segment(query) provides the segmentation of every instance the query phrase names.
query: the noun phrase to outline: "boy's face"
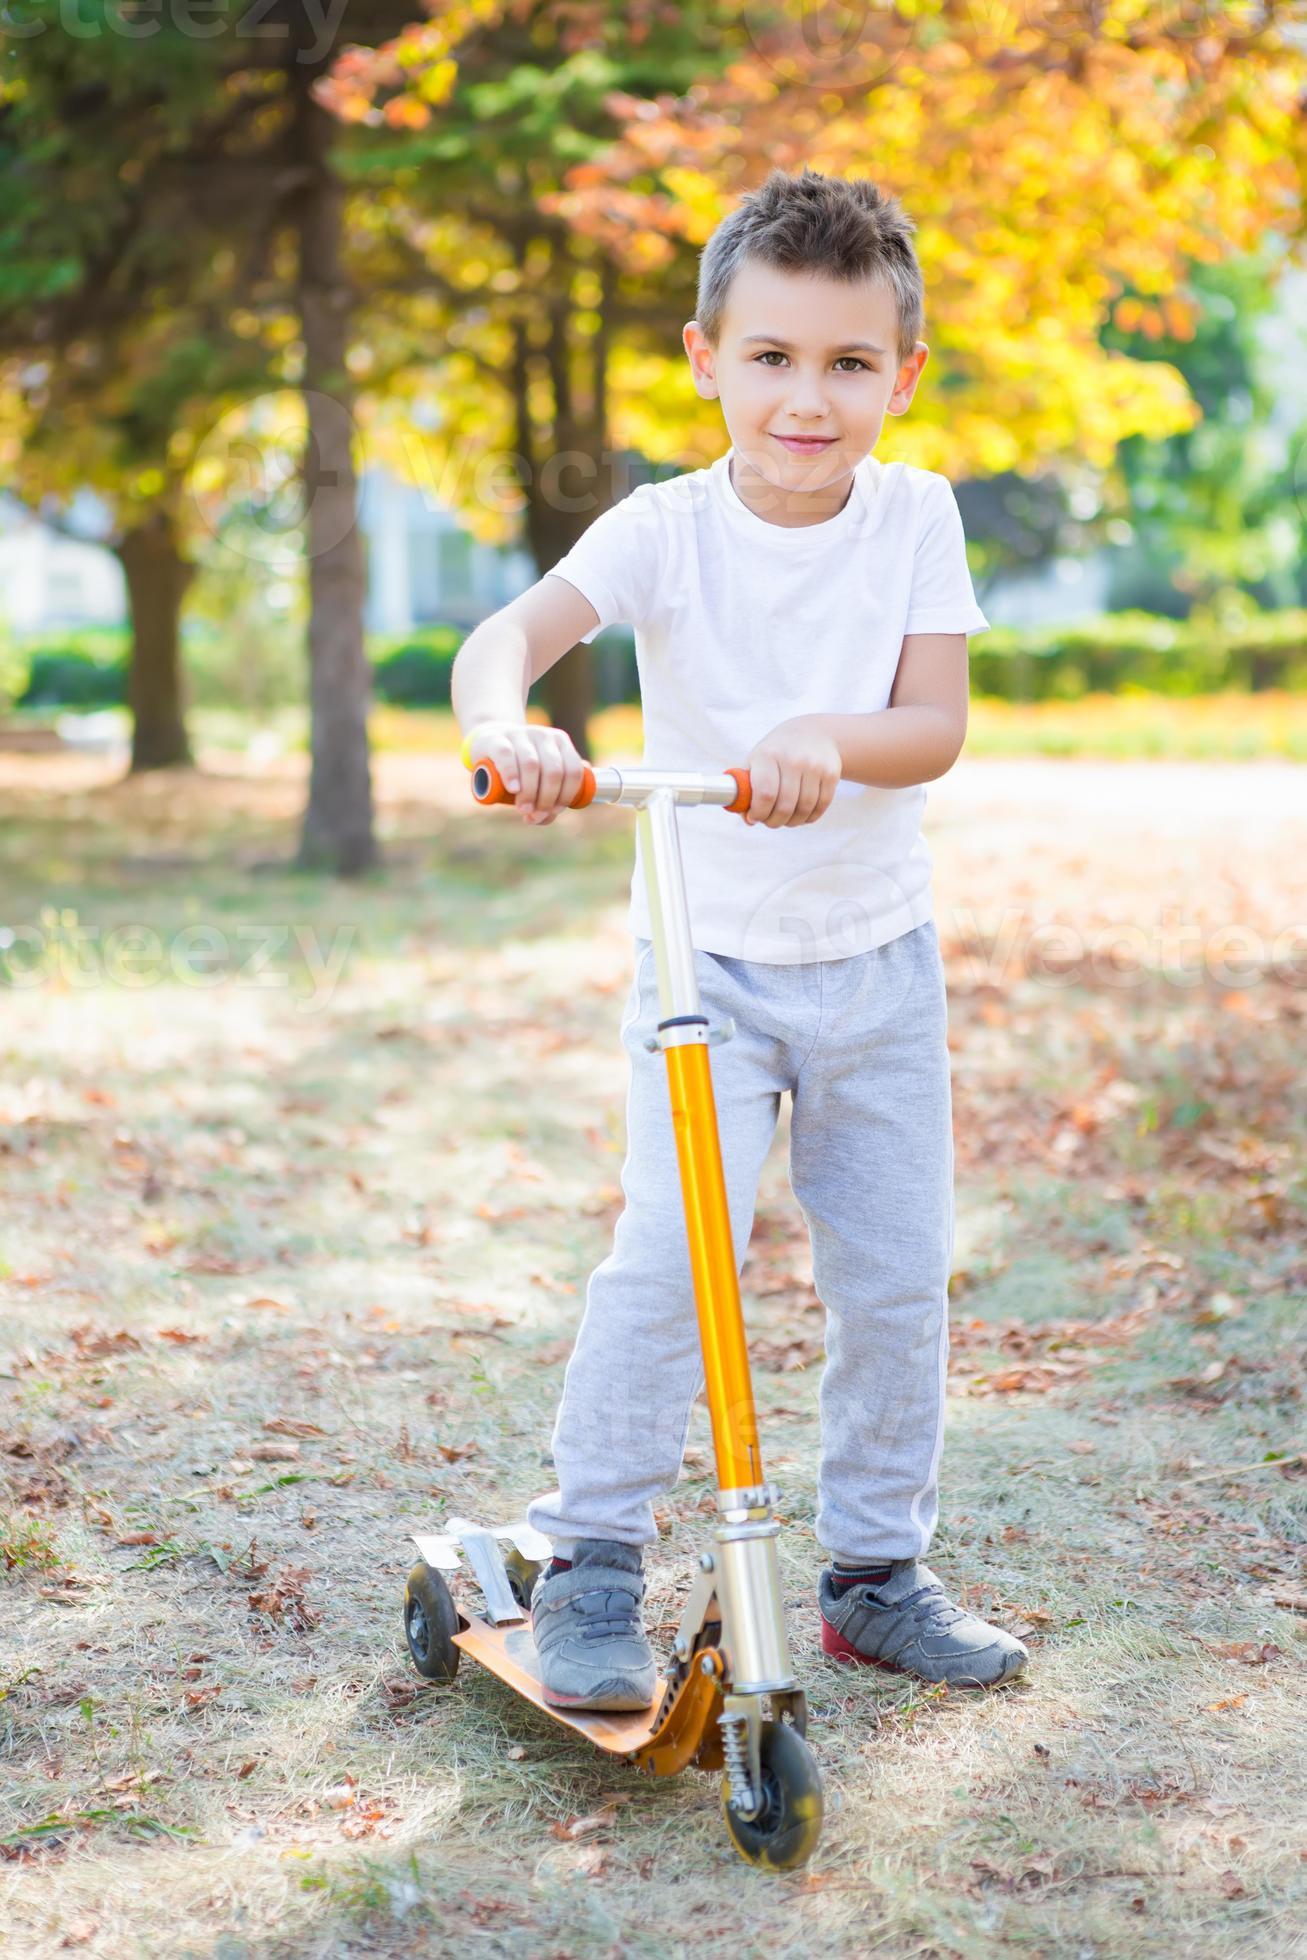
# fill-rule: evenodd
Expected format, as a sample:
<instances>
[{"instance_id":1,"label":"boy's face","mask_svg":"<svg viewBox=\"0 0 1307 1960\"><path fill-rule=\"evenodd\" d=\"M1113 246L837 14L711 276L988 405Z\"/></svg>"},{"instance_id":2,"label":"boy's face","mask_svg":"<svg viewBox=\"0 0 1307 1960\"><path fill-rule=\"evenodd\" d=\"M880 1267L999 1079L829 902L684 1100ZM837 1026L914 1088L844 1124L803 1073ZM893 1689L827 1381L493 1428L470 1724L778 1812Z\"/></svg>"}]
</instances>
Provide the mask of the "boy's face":
<instances>
[{"instance_id":1,"label":"boy's face","mask_svg":"<svg viewBox=\"0 0 1307 1960\"><path fill-rule=\"evenodd\" d=\"M697 390L705 399L718 398L744 480L783 522L787 505L794 514L796 498L812 497L816 506L845 499L852 470L875 447L886 415L906 412L929 352L921 340L905 363L898 362L898 309L890 286L873 279L851 283L815 273L790 273L747 259L731 282L718 346L714 351L695 322L688 323L682 334ZM820 437L807 445L786 439Z\"/></svg>"}]
</instances>

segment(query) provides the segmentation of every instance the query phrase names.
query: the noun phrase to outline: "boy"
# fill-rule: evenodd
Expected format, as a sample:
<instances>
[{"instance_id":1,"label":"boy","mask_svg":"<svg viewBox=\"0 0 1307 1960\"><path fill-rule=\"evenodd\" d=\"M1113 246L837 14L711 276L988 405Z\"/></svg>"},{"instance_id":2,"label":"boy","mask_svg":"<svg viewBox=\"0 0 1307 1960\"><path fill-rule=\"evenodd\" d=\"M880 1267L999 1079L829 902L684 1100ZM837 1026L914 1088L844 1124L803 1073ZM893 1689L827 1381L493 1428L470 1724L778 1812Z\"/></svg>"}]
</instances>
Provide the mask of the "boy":
<instances>
[{"instance_id":1,"label":"boy","mask_svg":"<svg viewBox=\"0 0 1307 1960\"><path fill-rule=\"evenodd\" d=\"M955 1207L946 996L921 825L926 783L952 766L967 732L967 635L988 625L973 596L957 502L944 476L871 457L885 415L906 413L928 354L912 221L868 181L829 179L806 168L797 178L777 169L718 226L702 253L696 320L682 334L697 392L720 401L732 448L713 466L637 490L598 518L548 575L470 636L455 665L454 708L475 754L495 761L526 821L551 823L581 787L581 760L564 732L525 724L526 690L568 648L618 620L634 624L649 766L751 771L752 808L745 821L695 806L677 811L703 1011L738 1030L714 1055L713 1073L733 1235L740 1265L750 1238L759 1176L786 1089L792 1094L790 1178L810 1230L816 1288L828 1314L816 1536L832 1557L818 1579L824 1652L954 1685L991 1686L1013 1678L1029 1659L1022 1643L953 1606L923 1559L935 1527ZM650 922L638 849L629 914L638 957L622 1033L631 1062L622 1212L610 1255L593 1273L552 1439L558 1486L527 1509L555 1550L533 1593L532 1620L546 1699L568 1708L641 1709L652 1697L657 1667L642 1625L642 1546L657 1540L652 1501L676 1481L702 1370L663 1059L640 1039L658 1015Z\"/></svg>"}]
</instances>

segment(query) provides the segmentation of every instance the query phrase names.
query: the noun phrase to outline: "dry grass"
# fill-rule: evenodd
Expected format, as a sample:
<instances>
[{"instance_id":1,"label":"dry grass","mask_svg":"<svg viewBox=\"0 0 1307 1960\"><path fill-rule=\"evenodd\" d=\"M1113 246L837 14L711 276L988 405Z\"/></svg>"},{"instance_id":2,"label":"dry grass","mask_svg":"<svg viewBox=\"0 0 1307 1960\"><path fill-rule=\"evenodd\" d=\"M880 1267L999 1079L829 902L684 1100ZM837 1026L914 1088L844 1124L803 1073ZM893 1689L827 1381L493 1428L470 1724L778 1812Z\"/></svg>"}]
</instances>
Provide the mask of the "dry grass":
<instances>
[{"instance_id":1,"label":"dry grass","mask_svg":"<svg viewBox=\"0 0 1307 1960\"><path fill-rule=\"evenodd\" d=\"M271 1960L281 1956L806 1954L841 1947L895 1956L1288 1955L1307 1905L1303 1615L1280 1602L1302 1597L1304 1211L1303 967L1270 953L1307 913L1307 803L1296 771L964 764L930 793L939 918L949 964L959 1186L952 1425L938 1566L981 1609L1031 1630L1031 1680L996 1698L951 1697L843 1674L817 1658L811 1529L820 1320L777 1134L744 1281L769 1468L783 1489L791 1618L827 1788L828 1828L810 1870L779 1881L746 1870L728 1849L708 1778L646 1783L595 1756L471 1668L448 1690L420 1686L403 1656L398 1617L408 1529L456 1510L512 1515L548 1477L541 1458L587 1271L606 1250L620 1190L628 825L608 812L537 832L466 810L466 778L450 759L394 754L379 769L389 868L348 888L284 872L302 782L299 763L111 787L94 758L0 758L0 836L11 926L44 924L45 972L0 994L4 1337L0 1379L4 1792L0 1951ZM1107 955L1092 937L1170 906L1211 934L1241 924L1264 954L1242 974L1167 980L1145 944ZM664 1507L651 1619L666 1632L709 1518L708 1430L702 1410L684 1480ZM152 927L160 947L144 985L110 973L110 928ZM1087 937L1049 970L1033 959L1035 929L1062 920ZM266 986L244 969L254 931L286 934ZM550 1828L618 1798L612 1823L576 1841Z\"/></svg>"}]
</instances>

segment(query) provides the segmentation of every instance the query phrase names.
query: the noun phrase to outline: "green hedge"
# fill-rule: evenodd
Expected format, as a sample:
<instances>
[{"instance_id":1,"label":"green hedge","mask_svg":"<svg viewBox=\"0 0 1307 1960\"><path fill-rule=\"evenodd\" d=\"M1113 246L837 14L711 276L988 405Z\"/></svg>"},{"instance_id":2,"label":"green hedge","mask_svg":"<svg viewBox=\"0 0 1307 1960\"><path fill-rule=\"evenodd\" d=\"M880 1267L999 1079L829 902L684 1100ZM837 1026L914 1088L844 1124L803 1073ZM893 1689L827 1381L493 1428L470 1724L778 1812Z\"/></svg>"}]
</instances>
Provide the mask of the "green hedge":
<instances>
[{"instance_id":1,"label":"green hedge","mask_svg":"<svg viewBox=\"0 0 1307 1960\"><path fill-rule=\"evenodd\" d=\"M127 668L125 660L104 661L74 647L36 652L31 657L23 690L17 697L16 706L26 709L82 708L88 709L124 705L127 698Z\"/></svg>"},{"instance_id":2,"label":"green hedge","mask_svg":"<svg viewBox=\"0 0 1307 1960\"><path fill-rule=\"evenodd\" d=\"M1088 693L1138 691L1173 696L1194 696L1225 690L1256 692L1269 688L1307 689L1307 609L1252 615L1233 625L1199 617L1178 621L1141 612L1110 613L1079 625L1032 629L994 628L971 641L969 663L972 695L1018 701L1077 699ZM616 627L598 637L591 650L595 702L600 706L639 701L633 634Z\"/></svg>"},{"instance_id":3,"label":"green hedge","mask_svg":"<svg viewBox=\"0 0 1307 1960\"><path fill-rule=\"evenodd\" d=\"M1088 693L1138 691L1173 696L1194 696L1228 689L1255 692L1270 688L1307 690L1307 609L1248 615L1231 624L1198 617L1179 622L1140 612L1113 613L1079 625L1033 629L992 628L969 647L972 695L1018 701L1074 700ZM21 688L16 704L24 709L89 708L121 704L126 698L126 663L112 641L91 643L78 634L67 644L15 653ZM377 700L402 706L448 708L453 661L465 635L456 627L443 624L397 642L372 643L374 691ZM639 701L634 639L628 628L600 634L590 650L597 706Z\"/></svg>"},{"instance_id":4,"label":"green hedge","mask_svg":"<svg viewBox=\"0 0 1307 1960\"><path fill-rule=\"evenodd\" d=\"M1015 701L1072 700L1089 693L1136 690L1173 696L1192 696L1227 690L1256 692L1271 688L1307 688L1307 609L1254 615L1229 625L1196 616L1182 622L1140 612L1108 614L1079 625L1033 629L993 628L971 644L969 665L973 694Z\"/></svg>"},{"instance_id":5,"label":"green hedge","mask_svg":"<svg viewBox=\"0 0 1307 1960\"><path fill-rule=\"evenodd\" d=\"M452 626L434 627L419 638L409 640L373 659L373 691L377 698L390 704L414 707L449 707L451 699L450 685L453 662L465 635Z\"/></svg>"}]
</instances>

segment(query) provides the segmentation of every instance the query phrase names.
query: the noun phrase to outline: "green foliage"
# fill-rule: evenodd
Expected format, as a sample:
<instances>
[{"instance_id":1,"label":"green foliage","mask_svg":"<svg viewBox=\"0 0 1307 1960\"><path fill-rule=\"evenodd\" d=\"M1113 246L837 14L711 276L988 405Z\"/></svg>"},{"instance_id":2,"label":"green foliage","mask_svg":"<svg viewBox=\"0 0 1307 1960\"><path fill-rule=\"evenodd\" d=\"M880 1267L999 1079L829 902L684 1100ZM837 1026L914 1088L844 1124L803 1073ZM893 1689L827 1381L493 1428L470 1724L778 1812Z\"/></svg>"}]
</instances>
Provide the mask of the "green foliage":
<instances>
[{"instance_id":1,"label":"green foliage","mask_svg":"<svg viewBox=\"0 0 1307 1960\"><path fill-rule=\"evenodd\" d=\"M63 1561L56 1548L53 1528L36 1519L7 1515L0 1518L0 1566L7 1572L29 1568L47 1570L59 1566Z\"/></svg>"},{"instance_id":2,"label":"green foliage","mask_svg":"<svg viewBox=\"0 0 1307 1960\"><path fill-rule=\"evenodd\" d=\"M1241 587L1264 606L1293 606L1307 596L1301 568L1307 539L1295 468L1307 425L1292 426L1293 398L1276 352L1262 341L1286 259L1282 241L1275 240L1258 253L1227 257L1215 265L1193 264L1180 310L1134 300L1119 304L1116 322L1103 330L1103 345L1136 361L1162 361L1181 372L1203 415L1194 428L1160 439L1131 435L1120 447L1118 462L1129 500L1129 525L1134 549L1120 566L1112 603L1159 604L1164 587L1198 601L1214 599L1222 588Z\"/></svg>"},{"instance_id":3,"label":"green foliage","mask_svg":"<svg viewBox=\"0 0 1307 1960\"><path fill-rule=\"evenodd\" d=\"M398 706L429 708L451 706L450 680L453 661L465 635L454 626L434 626L398 645L374 654L373 691L377 699ZM620 626L599 634L590 651L595 705L601 708L639 700L633 633Z\"/></svg>"},{"instance_id":4,"label":"green foliage","mask_svg":"<svg viewBox=\"0 0 1307 1960\"><path fill-rule=\"evenodd\" d=\"M66 648L37 652L32 657L24 689L17 701L17 706L24 709L69 708L94 708L123 705L127 697L127 667L124 661L103 661L77 648Z\"/></svg>"},{"instance_id":5,"label":"green foliage","mask_svg":"<svg viewBox=\"0 0 1307 1960\"><path fill-rule=\"evenodd\" d=\"M225 512L216 536L207 539L196 555L196 575L186 597L182 657L189 706L226 708L258 716L303 699L306 674L307 585L302 555L280 548L269 564L256 519L244 506Z\"/></svg>"},{"instance_id":6,"label":"green foliage","mask_svg":"<svg viewBox=\"0 0 1307 1960\"><path fill-rule=\"evenodd\" d=\"M450 706L452 664L465 635L453 626L434 626L419 638L407 641L376 660L373 670L373 691L377 698L394 705L417 707Z\"/></svg>"}]
</instances>

